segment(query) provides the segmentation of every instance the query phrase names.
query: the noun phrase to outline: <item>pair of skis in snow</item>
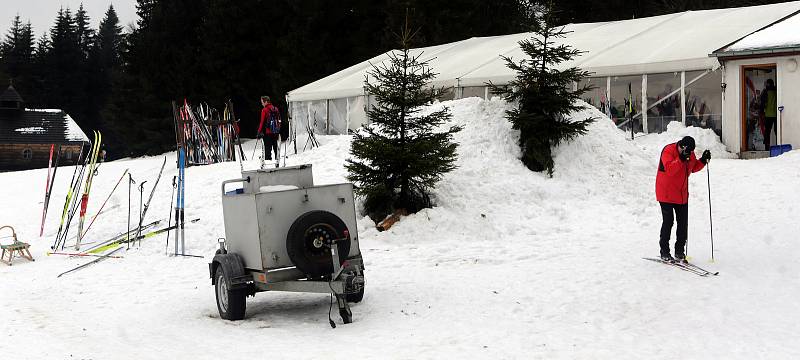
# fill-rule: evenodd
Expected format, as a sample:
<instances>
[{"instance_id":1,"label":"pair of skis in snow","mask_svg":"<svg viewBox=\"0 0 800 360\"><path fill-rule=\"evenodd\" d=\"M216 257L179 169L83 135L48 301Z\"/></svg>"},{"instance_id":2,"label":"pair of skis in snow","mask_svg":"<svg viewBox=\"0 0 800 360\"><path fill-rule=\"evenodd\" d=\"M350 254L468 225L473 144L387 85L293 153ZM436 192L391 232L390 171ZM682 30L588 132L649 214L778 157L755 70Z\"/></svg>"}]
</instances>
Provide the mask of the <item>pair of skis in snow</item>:
<instances>
[{"instance_id":1,"label":"pair of skis in snow","mask_svg":"<svg viewBox=\"0 0 800 360\"><path fill-rule=\"evenodd\" d=\"M84 253L60 253L52 252L47 255L87 256L90 257L96 257L95 259L61 273L56 277L60 277L66 274L74 272L100 262L109 258L122 258L113 254L125 248L122 243L137 241L155 236L169 231L178 229L181 225L177 224L165 228L148 232L143 234L139 231L140 235L134 238L126 238L130 231L116 236L109 241L101 243L103 245ZM199 256L178 254L178 256L203 257ZM197 222L201 219L197 218L189 221L193 223ZM95 254L95 252L100 252L108 250L106 254ZM160 220L146 226L159 223Z\"/></svg>"},{"instance_id":2,"label":"pair of skis in snow","mask_svg":"<svg viewBox=\"0 0 800 360\"><path fill-rule=\"evenodd\" d=\"M76 243L76 249L80 246L79 242L83 231L83 225L91 184L96 168L96 162L102 140L102 135L99 131L94 131L94 140L90 145L91 151L84 157L82 165L76 165L73 174L66 197L58 231L54 242L50 249L54 250L63 249L69 230L70 225L74 216L80 208L80 216L81 220L79 225L78 240ZM83 187L83 194L79 197L78 195L81 191L87 167L90 171L86 177L86 183ZM79 163L84 149L82 145L81 152L78 157Z\"/></svg>"},{"instance_id":3,"label":"pair of skis in snow","mask_svg":"<svg viewBox=\"0 0 800 360\"><path fill-rule=\"evenodd\" d=\"M687 261L680 261L678 260L668 261L658 258L649 258L645 257L643 259L664 264L670 266L672 266L684 271L690 272L703 277L714 276L718 276L720 272L714 272L707 270Z\"/></svg>"}]
</instances>

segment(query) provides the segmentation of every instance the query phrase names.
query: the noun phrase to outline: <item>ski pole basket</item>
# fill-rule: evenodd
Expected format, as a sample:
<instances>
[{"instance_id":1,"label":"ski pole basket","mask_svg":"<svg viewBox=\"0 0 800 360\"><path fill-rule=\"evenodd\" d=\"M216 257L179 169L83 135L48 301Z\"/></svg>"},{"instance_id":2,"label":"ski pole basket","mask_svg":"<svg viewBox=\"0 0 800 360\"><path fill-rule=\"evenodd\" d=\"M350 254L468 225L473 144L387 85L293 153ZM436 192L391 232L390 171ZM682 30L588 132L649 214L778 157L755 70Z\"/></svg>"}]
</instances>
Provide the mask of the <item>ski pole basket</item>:
<instances>
[{"instance_id":1,"label":"ski pole basket","mask_svg":"<svg viewBox=\"0 0 800 360\"><path fill-rule=\"evenodd\" d=\"M2 256L0 256L0 261L10 266L11 266L15 254L30 261L34 261L29 250L30 244L18 241L16 233L13 227L7 225L0 227L0 232L4 229L9 229L12 233L11 238L13 238L13 242L9 244L0 244L0 248L2 249Z\"/></svg>"}]
</instances>

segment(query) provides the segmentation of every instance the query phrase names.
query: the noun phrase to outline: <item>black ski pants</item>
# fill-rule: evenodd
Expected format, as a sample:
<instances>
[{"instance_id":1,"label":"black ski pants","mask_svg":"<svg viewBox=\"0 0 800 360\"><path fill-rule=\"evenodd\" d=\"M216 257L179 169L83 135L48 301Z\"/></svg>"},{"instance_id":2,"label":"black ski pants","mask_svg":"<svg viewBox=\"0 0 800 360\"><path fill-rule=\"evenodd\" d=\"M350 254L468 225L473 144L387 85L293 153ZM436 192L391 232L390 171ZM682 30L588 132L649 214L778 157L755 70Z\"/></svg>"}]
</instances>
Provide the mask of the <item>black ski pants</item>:
<instances>
[{"instance_id":1,"label":"black ski pants","mask_svg":"<svg viewBox=\"0 0 800 360\"><path fill-rule=\"evenodd\" d=\"M765 150L769 151L770 146L771 142L772 129L775 128L777 133L777 128L776 124L777 122L777 117L765 117L765 127L764 140Z\"/></svg>"},{"instance_id":2,"label":"black ski pants","mask_svg":"<svg viewBox=\"0 0 800 360\"><path fill-rule=\"evenodd\" d=\"M688 204L676 204L660 202L662 217L662 224L660 232L660 248L661 254L670 254L669 244L670 236L674 220L677 219L675 254L684 254L684 250L687 238L688 228Z\"/></svg>"},{"instance_id":3,"label":"black ski pants","mask_svg":"<svg viewBox=\"0 0 800 360\"><path fill-rule=\"evenodd\" d=\"M263 139L264 157L265 160L272 160L272 153L274 152L276 160L279 156L278 151L279 151L278 144L278 134L265 134L262 139Z\"/></svg>"}]
</instances>

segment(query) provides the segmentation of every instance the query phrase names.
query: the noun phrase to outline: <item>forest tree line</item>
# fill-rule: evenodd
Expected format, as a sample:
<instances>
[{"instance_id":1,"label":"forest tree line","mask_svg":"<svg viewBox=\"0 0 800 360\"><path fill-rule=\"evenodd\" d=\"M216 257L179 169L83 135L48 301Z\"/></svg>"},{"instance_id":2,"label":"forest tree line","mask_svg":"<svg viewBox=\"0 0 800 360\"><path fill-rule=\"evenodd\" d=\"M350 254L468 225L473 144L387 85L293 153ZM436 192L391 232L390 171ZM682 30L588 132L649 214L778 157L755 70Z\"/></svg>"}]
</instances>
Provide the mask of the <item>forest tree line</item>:
<instances>
[{"instance_id":1,"label":"forest tree line","mask_svg":"<svg viewBox=\"0 0 800 360\"><path fill-rule=\"evenodd\" d=\"M91 15L83 9L53 8L55 19L50 29L37 38L42 29L33 29L23 13L16 16L0 44L0 84L7 84L10 78L30 108L60 108L70 114L87 134L96 129L102 131L110 158L160 153L174 148L175 138L170 101L188 99L193 102L204 101L221 110L224 99L233 99L244 137L255 136L260 95L270 95L285 114L284 95L289 91L398 46L396 36L407 16L418 29L413 45L418 47L435 45L478 36L502 35L527 31L526 16L533 0L460 0L438 1L410 0L344 0L336 2L317 0L137 0L137 18L133 26L124 30L113 7L109 7L97 28L91 28ZM781 1L707 0L561 0L553 2L561 24L629 19L682 11L776 3Z\"/></svg>"}]
</instances>

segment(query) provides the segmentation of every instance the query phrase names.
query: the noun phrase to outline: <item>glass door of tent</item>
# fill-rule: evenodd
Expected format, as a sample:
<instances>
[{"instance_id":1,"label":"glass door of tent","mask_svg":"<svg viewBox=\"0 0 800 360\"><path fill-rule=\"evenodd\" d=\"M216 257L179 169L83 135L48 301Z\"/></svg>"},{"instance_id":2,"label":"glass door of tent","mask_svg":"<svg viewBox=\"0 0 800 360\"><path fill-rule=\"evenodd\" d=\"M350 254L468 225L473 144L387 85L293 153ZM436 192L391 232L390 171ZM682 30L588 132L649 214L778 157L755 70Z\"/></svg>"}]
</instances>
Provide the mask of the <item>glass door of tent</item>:
<instances>
[{"instance_id":1,"label":"glass door of tent","mask_svg":"<svg viewBox=\"0 0 800 360\"><path fill-rule=\"evenodd\" d=\"M777 114L777 91L776 64L767 64L767 65L742 66L742 96L741 100L742 114L742 151L768 151L770 143L775 144L777 128L776 120Z\"/></svg>"}]
</instances>

